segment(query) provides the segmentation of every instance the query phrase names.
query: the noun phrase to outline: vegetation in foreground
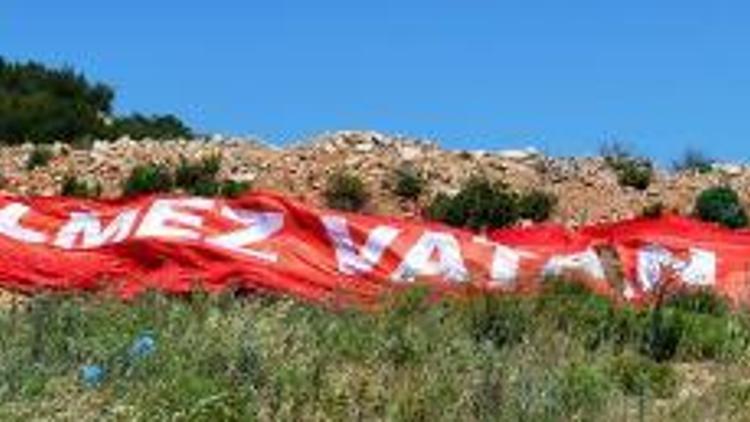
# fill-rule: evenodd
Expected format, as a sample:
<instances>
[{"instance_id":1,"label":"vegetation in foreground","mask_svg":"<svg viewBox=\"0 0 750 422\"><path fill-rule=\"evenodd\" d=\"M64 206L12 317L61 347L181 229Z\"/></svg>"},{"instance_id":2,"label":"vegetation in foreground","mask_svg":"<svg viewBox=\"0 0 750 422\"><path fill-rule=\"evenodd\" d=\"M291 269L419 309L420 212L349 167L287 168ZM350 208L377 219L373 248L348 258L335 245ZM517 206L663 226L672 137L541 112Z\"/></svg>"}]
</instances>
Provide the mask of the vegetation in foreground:
<instances>
[{"instance_id":1,"label":"vegetation in foreground","mask_svg":"<svg viewBox=\"0 0 750 422\"><path fill-rule=\"evenodd\" d=\"M620 308L574 284L548 281L548 290L537 298L481 297L470 300L429 300L425 291L416 290L393 299L379 312L339 310L268 297L209 296L167 297L149 293L129 304L100 296L39 296L22 305L2 307L0 317L0 419L133 420L663 420L721 420L750 418L749 321L745 312L730 313L721 302L704 293L674 298L658 309ZM105 373L99 385L86 385L81 378L82 366L100 364ZM133 340L146 331L154 340L152 353L137 357L132 352Z\"/></svg>"}]
</instances>

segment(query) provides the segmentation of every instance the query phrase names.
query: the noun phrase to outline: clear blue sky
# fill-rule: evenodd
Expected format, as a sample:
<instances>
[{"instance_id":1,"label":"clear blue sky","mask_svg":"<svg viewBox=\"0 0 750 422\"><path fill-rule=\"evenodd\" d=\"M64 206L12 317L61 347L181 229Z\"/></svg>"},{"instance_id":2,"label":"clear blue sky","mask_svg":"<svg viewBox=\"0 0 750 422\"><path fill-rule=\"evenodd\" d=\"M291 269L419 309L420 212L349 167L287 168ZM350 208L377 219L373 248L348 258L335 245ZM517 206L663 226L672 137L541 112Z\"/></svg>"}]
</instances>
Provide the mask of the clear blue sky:
<instances>
[{"instance_id":1,"label":"clear blue sky","mask_svg":"<svg viewBox=\"0 0 750 422\"><path fill-rule=\"evenodd\" d=\"M595 153L603 139L627 140L641 152L666 162L690 145L720 158L744 159L750 151L750 3L739 1L470 1L236 0L190 1L186 0L70 1L4 0L0 8L0 54L13 59L35 59L51 64L69 64L117 88L117 111L171 112L179 115L203 133L254 134L279 144L330 129L369 129L435 138L448 147L489 149L533 145L554 154Z\"/></svg>"}]
</instances>

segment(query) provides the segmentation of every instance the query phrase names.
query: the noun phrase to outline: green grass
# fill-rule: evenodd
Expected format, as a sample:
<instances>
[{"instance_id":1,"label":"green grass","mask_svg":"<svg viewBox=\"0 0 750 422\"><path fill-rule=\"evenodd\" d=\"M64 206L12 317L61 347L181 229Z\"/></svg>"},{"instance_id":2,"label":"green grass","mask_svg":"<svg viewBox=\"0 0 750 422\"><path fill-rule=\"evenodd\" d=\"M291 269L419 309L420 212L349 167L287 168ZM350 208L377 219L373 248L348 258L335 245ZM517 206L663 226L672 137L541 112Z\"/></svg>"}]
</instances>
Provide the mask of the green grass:
<instances>
[{"instance_id":1,"label":"green grass","mask_svg":"<svg viewBox=\"0 0 750 422\"><path fill-rule=\"evenodd\" d=\"M720 420L750 418L750 396L748 338L750 327L743 312L733 313L703 297L669 301L656 317L654 311L618 307L575 286L553 281L546 292L538 298L488 297L433 300L421 289L387 300L382 310L375 312L334 309L272 297L195 294L184 298L149 294L129 302L93 295L40 295L21 305L0 308L0 420L401 420L405 421L566 420ZM127 357L133 339L146 330L154 333L156 352L139 360ZM86 387L78 377L81 364L103 364L108 374L99 388ZM654 333L671 326L670 356L658 360L651 356Z\"/></svg>"}]
</instances>

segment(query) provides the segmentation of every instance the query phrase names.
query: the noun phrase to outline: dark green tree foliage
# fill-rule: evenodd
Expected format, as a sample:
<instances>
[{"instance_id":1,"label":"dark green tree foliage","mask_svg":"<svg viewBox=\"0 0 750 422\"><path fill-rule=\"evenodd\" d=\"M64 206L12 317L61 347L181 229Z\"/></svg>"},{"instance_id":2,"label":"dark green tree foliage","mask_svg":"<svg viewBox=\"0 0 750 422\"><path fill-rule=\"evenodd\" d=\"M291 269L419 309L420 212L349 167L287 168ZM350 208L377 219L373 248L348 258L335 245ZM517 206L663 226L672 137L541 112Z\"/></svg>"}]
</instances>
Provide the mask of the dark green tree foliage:
<instances>
[{"instance_id":1,"label":"dark green tree foliage","mask_svg":"<svg viewBox=\"0 0 750 422\"><path fill-rule=\"evenodd\" d=\"M59 140L72 140L99 133L102 126L101 116L111 112L111 104L114 94L111 88L103 84L92 84L82 75L69 68L59 69L49 69L38 63L12 63L0 58L0 142L15 144L31 141L44 143Z\"/></svg>"},{"instance_id":2,"label":"dark green tree foliage","mask_svg":"<svg viewBox=\"0 0 750 422\"><path fill-rule=\"evenodd\" d=\"M703 221L715 222L732 229L746 227L748 224L748 217L737 193L731 187L725 186L717 186L705 190L700 193L696 200L694 213Z\"/></svg>"},{"instance_id":3,"label":"dark green tree foliage","mask_svg":"<svg viewBox=\"0 0 750 422\"><path fill-rule=\"evenodd\" d=\"M172 115L159 115L147 116L136 113L129 116L115 118L110 125L106 127L103 133L106 138L114 139L127 136L137 140L146 138L157 139L166 139L189 138L193 136L191 129L184 124L180 119Z\"/></svg>"},{"instance_id":4,"label":"dark green tree foliage","mask_svg":"<svg viewBox=\"0 0 750 422\"><path fill-rule=\"evenodd\" d=\"M455 196L438 195L430 206L427 211L429 217L457 227L466 227L476 230L483 228L494 228L505 227L513 224L519 219L518 206L518 195L508 190L505 185L491 182L486 178L476 176L469 179L459 192Z\"/></svg>"}]
</instances>

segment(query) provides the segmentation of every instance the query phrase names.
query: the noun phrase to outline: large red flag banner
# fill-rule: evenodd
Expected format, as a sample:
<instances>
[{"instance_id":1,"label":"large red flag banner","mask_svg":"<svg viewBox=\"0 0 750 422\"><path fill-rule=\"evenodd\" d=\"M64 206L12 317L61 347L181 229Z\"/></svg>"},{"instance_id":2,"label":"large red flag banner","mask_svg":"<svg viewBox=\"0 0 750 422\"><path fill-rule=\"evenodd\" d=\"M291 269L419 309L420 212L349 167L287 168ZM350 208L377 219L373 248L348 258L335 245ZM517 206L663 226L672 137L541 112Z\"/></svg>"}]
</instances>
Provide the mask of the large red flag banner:
<instances>
[{"instance_id":1,"label":"large red flag banner","mask_svg":"<svg viewBox=\"0 0 750 422\"><path fill-rule=\"evenodd\" d=\"M258 192L232 200L168 196L154 196L108 201L98 201L51 197L0 197L0 288L29 292L41 290L109 290L126 297L151 289L169 292L186 292L193 289L218 290L229 288L266 291L317 301L344 299L366 303L393 289L422 282L443 289L531 293L540 287L546 276L570 274L604 294L630 301L647 300L669 273L681 286L709 288L737 303L749 302L750 231L732 231L681 217L636 220L585 227L574 232L553 224L498 230L481 235L437 224L316 209L273 193ZM602 250L612 252L623 275L617 284L612 281L611 262L603 258Z\"/></svg>"}]
</instances>

